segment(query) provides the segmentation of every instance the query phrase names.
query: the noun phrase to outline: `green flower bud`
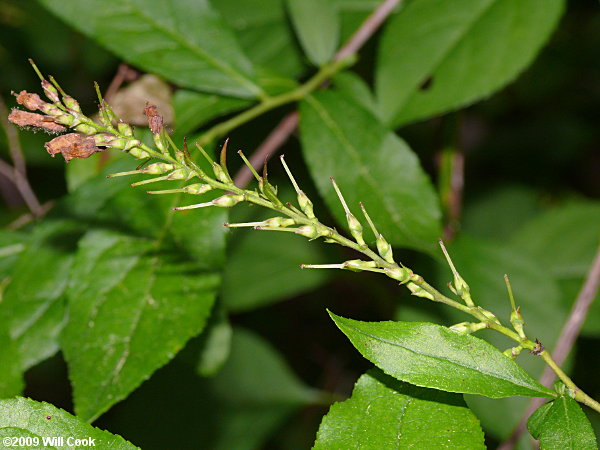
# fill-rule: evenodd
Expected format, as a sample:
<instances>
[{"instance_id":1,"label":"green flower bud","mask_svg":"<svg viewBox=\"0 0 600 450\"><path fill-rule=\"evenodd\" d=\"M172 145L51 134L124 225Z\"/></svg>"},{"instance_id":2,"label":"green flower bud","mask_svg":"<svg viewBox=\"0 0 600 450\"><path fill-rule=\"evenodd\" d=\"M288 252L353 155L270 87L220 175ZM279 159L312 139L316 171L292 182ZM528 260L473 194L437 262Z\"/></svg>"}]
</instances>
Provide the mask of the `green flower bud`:
<instances>
[{"instance_id":1,"label":"green flower bud","mask_svg":"<svg viewBox=\"0 0 600 450\"><path fill-rule=\"evenodd\" d=\"M342 263L345 269L357 272L358 271L367 270L370 268L374 268L378 265L373 261L353 260L349 260Z\"/></svg>"},{"instance_id":2,"label":"green flower bud","mask_svg":"<svg viewBox=\"0 0 600 450\"><path fill-rule=\"evenodd\" d=\"M216 178L223 183L227 184L231 183L231 179L230 178L219 164L218 164L214 162L212 164L213 171L215 175Z\"/></svg>"},{"instance_id":3,"label":"green flower bud","mask_svg":"<svg viewBox=\"0 0 600 450\"><path fill-rule=\"evenodd\" d=\"M150 156L147 152L138 147L134 147L134 148L129 149L129 154L139 159L143 159L151 157Z\"/></svg>"},{"instance_id":4,"label":"green flower bud","mask_svg":"<svg viewBox=\"0 0 600 450\"><path fill-rule=\"evenodd\" d=\"M81 113L81 109L78 102L75 99L68 95L64 95L62 100L66 107L71 110L74 111Z\"/></svg>"},{"instance_id":5,"label":"green flower bud","mask_svg":"<svg viewBox=\"0 0 600 450\"><path fill-rule=\"evenodd\" d=\"M315 218L313 208L313 204L303 191L299 190L298 193L298 197L297 197L300 208L309 219Z\"/></svg>"},{"instance_id":6,"label":"green flower bud","mask_svg":"<svg viewBox=\"0 0 600 450\"><path fill-rule=\"evenodd\" d=\"M315 227L311 225L304 225L295 230L295 233L306 237L312 240L317 238L319 237L319 233L317 231L316 227Z\"/></svg>"},{"instance_id":7,"label":"green flower bud","mask_svg":"<svg viewBox=\"0 0 600 450\"><path fill-rule=\"evenodd\" d=\"M394 279L398 281L402 284L406 283L411 280L414 274L409 268L405 267L395 267L391 268L385 268L384 270L387 276Z\"/></svg>"},{"instance_id":8,"label":"green flower bud","mask_svg":"<svg viewBox=\"0 0 600 450\"><path fill-rule=\"evenodd\" d=\"M186 186L183 188L183 192L189 194L194 194L199 195L207 192L213 189L213 187L207 184L203 184L197 183L198 184L193 184Z\"/></svg>"},{"instance_id":9,"label":"green flower bud","mask_svg":"<svg viewBox=\"0 0 600 450\"><path fill-rule=\"evenodd\" d=\"M133 137L133 130L131 126L121 121L117 123L117 128L120 134L121 134L128 137Z\"/></svg>"},{"instance_id":10,"label":"green flower bud","mask_svg":"<svg viewBox=\"0 0 600 450\"><path fill-rule=\"evenodd\" d=\"M174 165L173 164L163 163L153 163L140 170L140 172L147 174L158 175L162 174L168 171L170 171L174 169Z\"/></svg>"},{"instance_id":11,"label":"green flower bud","mask_svg":"<svg viewBox=\"0 0 600 450\"><path fill-rule=\"evenodd\" d=\"M60 115L54 116L54 121L57 123L64 125L68 127L72 127L79 123L71 114L63 113L62 114L62 110Z\"/></svg>"},{"instance_id":12,"label":"green flower bud","mask_svg":"<svg viewBox=\"0 0 600 450\"><path fill-rule=\"evenodd\" d=\"M163 136L159 133L160 134L154 134L153 137L154 143L157 148L163 153L167 153L168 151L168 146Z\"/></svg>"},{"instance_id":13,"label":"green flower bud","mask_svg":"<svg viewBox=\"0 0 600 450\"><path fill-rule=\"evenodd\" d=\"M387 261L387 262L394 263L392 247L383 237L381 234L378 234L376 240L376 244L378 251L379 255Z\"/></svg>"},{"instance_id":14,"label":"green flower bud","mask_svg":"<svg viewBox=\"0 0 600 450\"><path fill-rule=\"evenodd\" d=\"M410 281L407 285L408 289L411 291L412 295L425 298L432 300L434 300L434 298L432 294L424 290L424 289L417 285L411 282Z\"/></svg>"},{"instance_id":15,"label":"green flower bud","mask_svg":"<svg viewBox=\"0 0 600 450\"><path fill-rule=\"evenodd\" d=\"M84 123L80 123L80 124L74 127L75 130L81 133L88 135L94 134L97 132L96 128L90 125Z\"/></svg>"},{"instance_id":16,"label":"green flower bud","mask_svg":"<svg viewBox=\"0 0 600 450\"><path fill-rule=\"evenodd\" d=\"M41 83L45 94L49 100L50 99L53 103L57 103L61 101L60 100L57 89L48 81L44 79Z\"/></svg>"},{"instance_id":17,"label":"green flower bud","mask_svg":"<svg viewBox=\"0 0 600 450\"><path fill-rule=\"evenodd\" d=\"M296 224L295 223L294 219L279 217L274 217L263 221L263 225L268 227L283 228Z\"/></svg>"},{"instance_id":18,"label":"green flower bud","mask_svg":"<svg viewBox=\"0 0 600 450\"><path fill-rule=\"evenodd\" d=\"M450 330L463 334L467 334L471 333L471 327L470 327L472 324L468 322L463 322L459 323L449 327L451 329Z\"/></svg>"},{"instance_id":19,"label":"green flower bud","mask_svg":"<svg viewBox=\"0 0 600 450\"><path fill-rule=\"evenodd\" d=\"M213 200L211 203L215 206L222 207L232 207L244 200L244 196L236 194L227 194Z\"/></svg>"},{"instance_id":20,"label":"green flower bud","mask_svg":"<svg viewBox=\"0 0 600 450\"><path fill-rule=\"evenodd\" d=\"M115 137L111 134L105 133L100 133L92 136L94 140L94 144L97 146L109 146L109 142Z\"/></svg>"},{"instance_id":21,"label":"green flower bud","mask_svg":"<svg viewBox=\"0 0 600 450\"><path fill-rule=\"evenodd\" d=\"M184 168L180 168L180 169L175 170L168 175L167 179L170 180L178 180L189 179L191 174L191 173L188 169Z\"/></svg>"},{"instance_id":22,"label":"green flower bud","mask_svg":"<svg viewBox=\"0 0 600 450\"><path fill-rule=\"evenodd\" d=\"M478 312L482 314L488 322L489 321L496 323L500 325L501 324L497 317L494 314L487 310L481 307L477 307Z\"/></svg>"}]
</instances>

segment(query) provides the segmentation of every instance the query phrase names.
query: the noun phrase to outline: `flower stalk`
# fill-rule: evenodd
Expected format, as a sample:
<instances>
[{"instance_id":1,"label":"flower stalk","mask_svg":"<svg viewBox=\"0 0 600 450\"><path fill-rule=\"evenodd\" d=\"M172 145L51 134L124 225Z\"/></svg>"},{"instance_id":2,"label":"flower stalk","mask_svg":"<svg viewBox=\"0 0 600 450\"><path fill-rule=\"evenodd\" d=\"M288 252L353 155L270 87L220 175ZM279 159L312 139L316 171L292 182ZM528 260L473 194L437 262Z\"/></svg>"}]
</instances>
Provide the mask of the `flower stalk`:
<instances>
[{"instance_id":1,"label":"flower stalk","mask_svg":"<svg viewBox=\"0 0 600 450\"><path fill-rule=\"evenodd\" d=\"M322 239L355 250L362 257L340 263L315 265L303 264L301 268L320 269L335 269L381 273L403 284L414 296L445 304L478 319L475 323L464 322L450 328L457 332L470 333L486 328L496 330L519 344L505 354L513 359L523 348L541 357L557 374L577 400L600 412L600 404L582 392L555 362L539 341L529 339L523 330L524 322L514 300L508 277L506 281L512 308L510 320L514 330L503 325L493 313L475 304L468 285L458 272L441 240L440 245L454 277L450 289L462 302L449 298L430 285L420 276L394 259L391 246L378 230L362 204L361 209L376 242L376 251L370 248L364 238L364 226L352 213L334 179L330 179L345 212L352 239L341 234L334 228L321 223L314 213L312 200L300 189L282 155L280 160L297 194L298 207L281 201L277 194L277 188L269 183L265 165L262 176L252 171L259 184L259 190L242 189L234 184L227 169L227 140L223 146L217 163L202 147L201 142L208 142L246 120L277 105L302 98L347 62L340 61L325 67L306 84L291 92L265 101L258 106L210 131L196 145L212 168L214 176L209 176L192 160L185 141L181 151L164 130L162 118L154 105L147 105L145 111L156 148L151 147L136 139L130 126L121 121L99 94L101 112L98 123L83 114L77 102L63 91L55 80L46 81L32 62L34 69L42 81L42 88L50 103L42 101L39 96L22 91L17 97L18 103L33 111L41 111L45 115L16 110L11 113L12 121L24 126L31 126L53 132L71 129L72 133L56 137L45 145L51 156L61 152L66 161L75 158L86 158L94 153L111 149L121 150L144 162L145 167L130 171L112 174L108 177L136 175L151 176L146 179L132 183L134 187L161 181L195 181L187 186L148 192L152 194L184 193L200 195L212 190L223 191L223 195L210 201L175 207L174 210L187 210L214 206L228 208L244 202L275 211L276 217L264 221L224 225L231 228L248 227L264 231L280 231L298 234L310 240ZM237 152L246 164L251 166L242 153Z\"/></svg>"}]
</instances>

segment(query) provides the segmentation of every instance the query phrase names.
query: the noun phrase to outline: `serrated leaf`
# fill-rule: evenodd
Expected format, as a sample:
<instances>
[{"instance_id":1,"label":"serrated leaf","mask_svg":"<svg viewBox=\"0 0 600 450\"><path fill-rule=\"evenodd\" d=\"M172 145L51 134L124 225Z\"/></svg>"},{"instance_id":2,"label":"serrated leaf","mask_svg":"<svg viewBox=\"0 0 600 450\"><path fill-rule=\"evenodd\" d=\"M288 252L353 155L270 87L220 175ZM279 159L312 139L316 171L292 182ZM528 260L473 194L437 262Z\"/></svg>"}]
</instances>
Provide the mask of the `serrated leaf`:
<instances>
[{"instance_id":1,"label":"serrated leaf","mask_svg":"<svg viewBox=\"0 0 600 450\"><path fill-rule=\"evenodd\" d=\"M441 214L437 198L430 181L420 165L418 159L405 142L387 129L371 113L348 98L336 92L319 92L302 102L300 111L301 117L300 123L302 150L313 179L328 206L342 225L346 223L345 215L330 181L330 177L334 176L351 209L358 218L358 201L363 202L378 229L392 245L432 251L440 234L440 222Z\"/></svg>"},{"instance_id":2,"label":"serrated leaf","mask_svg":"<svg viewBox=\"0 0 600 450\"><path fill-rule=\"evenodd\" d=\"M208 271L198 271L198 267L176 254L170 255L157 251L154 242L107 231L92 230L82 238L74 264L68 293L69 305L69 322L62 333L63 349L73 387L75 407L78 415L88 421L96 418L114 404L124 398L152 373L171 359L184 345L188 339L198 334L204 326L212 307L219 282L218 273Z\"/></svg>"},{"instance_id":3,"label":"serrated leaf","mask_svg":"<svg viewBox=\"0 0 600 450\"><path fill-rule=\"evenodd\" d=\"M540 441L540 450L593 450L598 449L595 435L589 420L576 401L569 397L562 396L540 407L532 414L527 423L528 428L533 437Z\"/></svg>"},{"instance_id":4,"label":"serrated leaf","mask_svg":"<svg viewBox=\"0 0 600 450\"><path fill-rule=\"evenodd\" d=\"M5 439L12 437L18 437L31 438L33 443L38 442L34 448L70 449L74 447L76 439L88 439L86 446L109 449L122 450L136 449L138 448L121 437L100 429L93 427L79 418L73 416L65 411L45 402L40 402L20 397L8 400L0 400L0 436ZM6 444L6 448L11 446ZM54 437L59 439L52 440Z\"/></svg>"},{"instance_id":5,"label":"serrated leaf","mask_svg":"<svg viewBox=\"0 0 600 450\"><path fill-rule=\"evenodd\" d=\"M286 1L289 14L299 40L309 60L317 66L322 66L331 60L337 48L339 40L339 30L340 26L337 8L333 0L304 0L300 1L290 0Z\"/></svg>"},{"instance_id":6,"label":"serrated leaf","mask_svg":"<svg viewBox=\"0 0 600 450\"><path fill-rule=\"evenodd\" d=\"M0 319L4 322L11 339L15 341L21 358L21 365L24 370L53 355L58 349L58 338L65 322L64 301L64 292L66 288L72 262L72 252L83 231L81 224L66 220L45 220L33 229L30 241L19 255L10 273L10 281L3 295L3 299L0 305Z\"/></svg>"},{"instance_id":7,"label":"serrated leaf","mask_svg":"<svg viewBox=\"0 0 600 450\"><path fill-rule=\"evenodd\" d=\"M510 82L530 64L556 25L564 9L564 0L464 0L449 2L442 0L422 0L409 3L386 27L381 40L376 70L376 90L382 119L394 126L425 118L467 105L492 93Z\"/></svg>"},{"instance_id":8,"label":"serrated leaf","mask_svg":"<svg viewBox=\"0 0 600 450\"><path fill-rule=\"evenodd\" d=\"M258 96L261 91L254 80L252 65L242 51L232 31L212 7L207 0L187 0L175 2L166 2L159 0L119 0L108 2L101 0L41 0L42 4L63 20L125 60L143 69L160 75L171 81L186 87L239 97L252 98Z\"/></svg>"},{"instance_id":9,"label":"serrated leaf","mask_svg":"<svg viewBox=\"0 0 600 450\"><path fill-rule=\"evenodd\" d=\"M248 100L198 92L184 89L180 89L173 95L173 106L175 113L175 133L179 136L184 136L195 130L209 121L213 119L234 111L241 109L252 104Z\"/></svg>"},{"instance_id":10,"label":"serrated leaf","mask_svg":"<svg viewBox=\"0 0 600 450\"><path fill-rule=\"evenodd\" d=\"M359 443L361 449L379 450L389 448L444 448L485 449L483 433L477 419L467 407L460 395L418 387L398 381L374 368L360 377L354 388L351 398L343 402L334 404L322 420L313 449L338 449L342 450L353 448Z\"/></svg>"},{"instance_id":11,"label":"serrated leaf","mask_svg":"<svg viewBox=\"0 0 600 450\"><path fill-rule=\"evenodd\" d=\"M301 51L295 39L292 28L286 16L285 5L285 0L262 0L258 2L254 0L211 0L211 2L227 22L235 31L241 45L251 61L256 65L265 69L287 77L296 77L304 70ZM264 86L262 80L259 85Z\"/></svg>"},{"instance_id":12,"label":"serrated leaf","mask_svg":"<svg viewBox=\"0 0 600 450\"><path fill-rule=\"evenodd\" d=\"M553 397L553 392L541 385L513 361L487 342L473 336L458 333L439 325L424 323L400 322L362 322L337 316L330 311L330 315L340 329L363 356L389 375L412 384L453 392L477 394L493 398L499 398L513 396L536 397Z\"/></svg>"}]
</instances>

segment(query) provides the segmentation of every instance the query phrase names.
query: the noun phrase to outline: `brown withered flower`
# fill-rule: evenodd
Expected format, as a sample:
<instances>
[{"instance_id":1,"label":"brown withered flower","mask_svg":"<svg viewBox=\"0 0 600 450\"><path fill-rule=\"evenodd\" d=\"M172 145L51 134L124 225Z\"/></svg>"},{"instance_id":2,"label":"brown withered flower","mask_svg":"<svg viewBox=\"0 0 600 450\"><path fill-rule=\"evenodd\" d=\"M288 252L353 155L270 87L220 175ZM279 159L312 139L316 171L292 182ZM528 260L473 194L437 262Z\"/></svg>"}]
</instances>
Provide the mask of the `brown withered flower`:
<instances>
[{"instance_id":1,"label":"brown withered flower","mask_svg":"<svg viewBox=\"0 0 600 450\"><path fill-rule=\"evenodd\" d=\"M153 134L158 134L162 131L163 127L163 117L159 115L158 110L156 105L150 104L147 103L144 112L148 119L148 125Z\"/></svg>"},{"instance_id":2,"label":"brown withered flower","mask_svg":"<svg viewBox=\"0 0 600 450\"><path fill-rule=\"evenodd\" d=\"M54 156L58 153L62 154L66 162L68 162L72 159L77 158L83 159L88 157L95 153L103 150L95 145L93 138L85 137L76 133L64 134L53 139L44 145L50 155Z\"/></svg>"},{"instance_id":3,"label":"brown withered flower","mask_svg":"<svg viewBox=\"0 0 600 450\"><path fill-rule=\"evenodd\" d=\"M50 132L55 133L66 131L65 127L59 124L55 123L52 117L34 113L13 109L8 118L10 122L22 127L29 126L43 129Z\"/></svg>"},{"instance_id":4,"label":"brown withered flower","mask_svg":"<svg viewBox=\"0 0 600 450\"><path fill-rule=\"evenodd\" d=\"M19 94L16 95L16 99L19 104L24 106L28 109L32 111L38 110L43 108L46 104L37 94L33 93L29 93L23 89Z\"/></svg>"}]
</instances>

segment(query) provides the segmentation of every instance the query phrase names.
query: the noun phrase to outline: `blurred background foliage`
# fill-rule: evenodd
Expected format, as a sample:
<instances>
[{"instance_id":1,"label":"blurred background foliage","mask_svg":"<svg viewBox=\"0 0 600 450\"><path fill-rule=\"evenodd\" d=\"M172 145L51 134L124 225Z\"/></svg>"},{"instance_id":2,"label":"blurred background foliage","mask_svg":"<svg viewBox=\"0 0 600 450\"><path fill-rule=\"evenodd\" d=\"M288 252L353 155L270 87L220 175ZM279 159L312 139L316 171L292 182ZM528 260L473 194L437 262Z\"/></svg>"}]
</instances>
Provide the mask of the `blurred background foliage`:
<instances>
[{"instance_id":1,"label":"blurred background foliage","mask_svg":"<svg viewBox=\"0 0 600 450\"><path fill-rule=\"evenodd\" d=\"M457 266L476 294L486 292L482 303L496 312L507 306L501 275L507 271L519 287L515 296L528 296L527 305L538 305L540 309L523 309L535 334L555 336L578 292L598 242L600 182L600 135L598 131L598 108L600 97L600 15L596 0L571 0L554 34L532 65L515 81L490 98L459 111L401 127L397 132L408 142L435 183L440 180L441 153L450 147L465 153L464 198L452 250ZM195 374L212 372L197 361L206 335L192 339L184 350L125 400L114 407L94 423L145 448L195 448L198 441L208 448L243 448L292 449L309 447L330 400L347 397L358 376L370 367L348 343L323 311L326 307L344 316L368 320L398 319L450 323L463 320L436 305L415 300L394 283L372 274L300 272L297 264L341 261L352 257L352 253L280 234L229 233L223 285L218 305L228 314L214 315L210 326L218 330L221 322L234 324L222 327L222 339L232 339L230 355L216 378L200 378ZM54 75L89 114L97 107L92 82L108 87L122 61L58 19L32 0L4 0L0 7L0 92L9 107L16 105L10 90L38 91L39 81L26 60L32 57L44 72ZM87 169L67 168L61 159L50 158L42 147L48 136L20 131L30 183L42 203L68 194L68 183ZM600 304L596 301L569 364L575 381L592 397L600 398L598 346L600 342ZM27 370L25 395L72 411L71 392L61 353ZM249 153L259 145L290 106L262 116L230 133L231 143ZM469 399L494 444L511 432L495 415L509 414L500 401ZM444 286L450 278L449 271L430 256L400 249L397 256L409 267ZM299 140L292 138L281 150L313 200L319 197L301 157ZM0 178L0 191L3 199L0 222L7 226L27 211L10 182ZM291 31L289 46L276 55L281 73L298 77L309 73ZM364 47L354 71L371 86L374 56L380 33ZM364 7L344 13L341 34L345 39L375 4L363 1ZM246 220L257 214L246 207L232 210L230 222ZM287 182L282 170L273 163L269 175L285 190ZM315 206L324 223L335 223L322 202ZM261 390L265 377L273 377L274 391L267 398ZM6 136L0 132L0 156L9 160ZM226 17L236 17L225 2L219 2ZM598 433L599 418L589 415ZM251 422L254 434L244 431Z\"/></svg>"}]
</instances>

